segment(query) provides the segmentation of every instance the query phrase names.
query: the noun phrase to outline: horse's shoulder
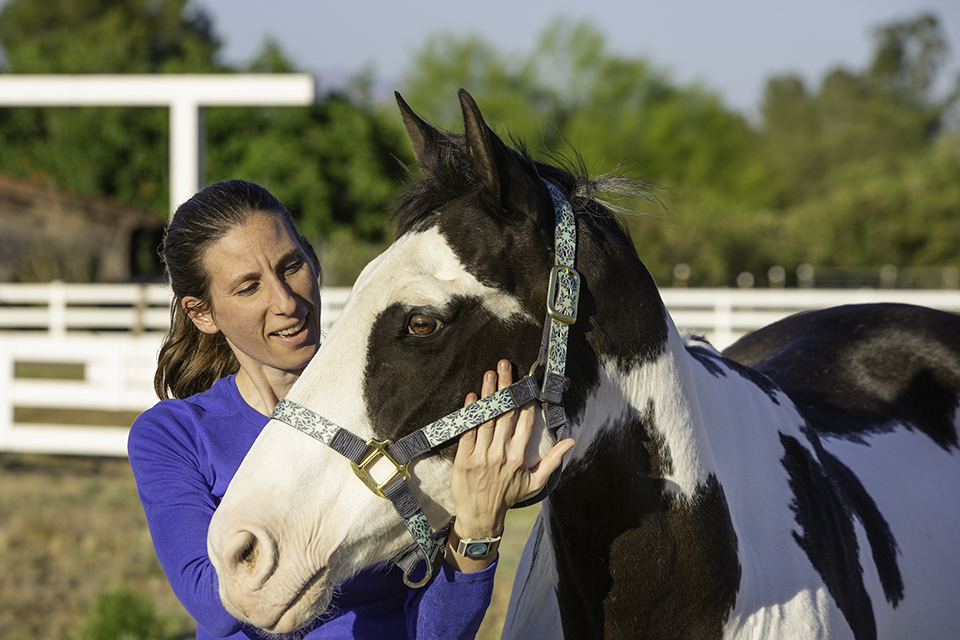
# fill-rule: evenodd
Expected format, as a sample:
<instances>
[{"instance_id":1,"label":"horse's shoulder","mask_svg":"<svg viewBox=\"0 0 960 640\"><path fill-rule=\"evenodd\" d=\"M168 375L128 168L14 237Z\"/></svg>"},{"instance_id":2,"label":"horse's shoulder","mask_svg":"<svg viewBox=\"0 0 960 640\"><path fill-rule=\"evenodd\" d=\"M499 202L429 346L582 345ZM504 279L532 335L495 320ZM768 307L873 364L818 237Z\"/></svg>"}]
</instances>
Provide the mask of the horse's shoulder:
<instances>
[{"instance_id":1,"label":"horse's shoulder","mask_svg":"<svg viewBox=\"0 0 960 640\"><path fill-rule=\"evenodd\" d=\"M759 371L774 381L807 415L814 427L827 432L848 433L877 428L893 419L905 421L934 438L941 446L958 445L952 417L960 394L960 315L923 307L900 304L864 304L837 307L795 315L750 334L724 351L724 356Z\"/></svg>"}]
</instances>

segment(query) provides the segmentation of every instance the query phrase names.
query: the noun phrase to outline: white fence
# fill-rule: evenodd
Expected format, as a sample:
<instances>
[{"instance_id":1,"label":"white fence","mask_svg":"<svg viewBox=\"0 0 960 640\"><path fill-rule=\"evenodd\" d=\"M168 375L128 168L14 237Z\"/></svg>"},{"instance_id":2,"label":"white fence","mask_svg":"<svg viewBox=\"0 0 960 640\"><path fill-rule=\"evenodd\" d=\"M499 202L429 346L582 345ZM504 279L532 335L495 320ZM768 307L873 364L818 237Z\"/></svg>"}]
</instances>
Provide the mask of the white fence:
<instances>
[{"instance_id":1,"label":"white fence","mask_svg":"<svg viewBox=\"0 0 960 640\"><path fill-rule=\"evenodd\" d=\"M156 403L152 382L159 342L168 325L169 289L154 285L69 285L54 283L47 285L22 285L0 284L0 451L87 455L124 456L128 426L73 425L70 420L41 421L17 417L24 414L66 416L94 411L138 413ZM721 349L743 334L797 312L850 303L888 301L923 305L960 313L960 290L950 290L690 289L664 289L660 292L678 327L702 333ZM340 288L323 290L322 329L326 330L339 314L350 290ZM69 366L73 379L30 377L26 369L52 364Z\"/></svg>"}]
</instances>

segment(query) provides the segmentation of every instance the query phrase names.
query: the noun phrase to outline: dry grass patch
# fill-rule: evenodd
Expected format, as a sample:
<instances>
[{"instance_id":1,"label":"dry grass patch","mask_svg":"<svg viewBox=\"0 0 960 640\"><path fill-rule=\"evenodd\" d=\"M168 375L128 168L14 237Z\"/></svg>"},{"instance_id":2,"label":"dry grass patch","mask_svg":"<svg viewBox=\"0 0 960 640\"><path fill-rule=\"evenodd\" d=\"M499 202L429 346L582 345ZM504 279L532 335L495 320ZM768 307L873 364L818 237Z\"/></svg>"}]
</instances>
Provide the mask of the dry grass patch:
<instances>
[{"instance_id":1,"label":"dry grass patch","mask_svg":"<svg viewBox=\"0 0 960 640\"><path fill-rule=\"evenodd\" d=\"M42 638L52 640L82 640L79 632L97 608L98 596L124 591L149 600L168 633L192 638L196 627L173 594L156 559L127 459L0 454L0 638ZM492 640L499 637L518 559L538 509L529 508L509 512L493 601L477 639Z\"/></svg>"}]
</instances>

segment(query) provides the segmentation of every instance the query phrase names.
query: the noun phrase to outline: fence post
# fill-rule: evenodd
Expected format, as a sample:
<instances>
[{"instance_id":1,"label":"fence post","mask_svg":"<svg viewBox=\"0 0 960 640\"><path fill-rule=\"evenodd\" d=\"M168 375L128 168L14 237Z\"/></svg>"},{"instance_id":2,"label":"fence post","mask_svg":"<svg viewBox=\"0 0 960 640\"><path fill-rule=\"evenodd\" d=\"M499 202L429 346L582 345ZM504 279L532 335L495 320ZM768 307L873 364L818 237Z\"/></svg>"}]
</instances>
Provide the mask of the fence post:
<instances>
[{"instance_id":1,"label":"fence post","mask_svg":"<svg viewBox=\"0 0 960 640\"><path fill-rule=\"evenodd\" d=\"M13 434L14 414L15 406L12 392L15 374L15 361L7 339L0 338L0 389L4 390L0 395L0 451L7 450L12 439Z\"/></svg>"},{"instance_id":2,"label":"fence post","mask_svg":"<svg viewBox=\"0 0 960 640\"><path fill-rule=\"evenodd\" d=\"M62 281L54 280L49 283L48 311L49 315L49 333L51 338L62 338L66 337L66 331L67 321L66 314L67 310L66 291L66 286Z\"/></svg>"},{"instance_id":3,"label":"fence post","mask_svg":"<svg viewBox=\"0 0 960 640\"><path fill-rule=\"evenodd\" d=\"M130 328L134 336L138 336L142 335L145 329L146 320L145 316L148 305L147 295L148 297L147 285L141 284L138 288L138 294L135 309L135 316L134 325Z\"/></svg>"},{"instance_id":4,"label":"fence post","mask_svg":"<svg viewBox=\"0 0 960 640\"><path fill-rule=\"evenodd\" d=\"M13 436L13 387L14 367L13 354L7 346L7 340L0 338L0 389L4 390L0 394L0 451L4 451L9 447L10 441Z\"/></svg>"},{"instance_id":5,"label":"fence post","mask_svg":"<svg viewBox=\"0 0 960 640\"><path fill-rule=\"evenodd\" d=\"M715 344L726 345L731 343L733 338L733 327L732 300L730 294L721 294L716 297L714 305L714 333L713 340Z\"/></svg>"}]
</instances>

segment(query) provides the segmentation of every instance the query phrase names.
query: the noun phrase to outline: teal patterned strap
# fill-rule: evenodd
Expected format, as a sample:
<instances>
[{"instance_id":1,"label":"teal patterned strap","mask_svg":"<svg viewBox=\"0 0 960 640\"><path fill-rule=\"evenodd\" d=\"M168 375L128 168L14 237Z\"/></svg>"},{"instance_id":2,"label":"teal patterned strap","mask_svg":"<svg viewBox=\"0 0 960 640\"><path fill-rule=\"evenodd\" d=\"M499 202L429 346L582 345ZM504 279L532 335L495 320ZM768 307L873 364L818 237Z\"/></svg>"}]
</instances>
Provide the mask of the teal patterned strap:
<instances>
[{"instance_id":1,"label":"teal patterned strap","mask_svg":"<svg viewBox=\"0 0 960 640\"><path fill-rule=\"evenodd\" d=\"M356 464L360 463L366 455L369 448L367 443L355 435L309 409L286 399L281 399L273 410L270 417L285 423L327 445Z\"/></svg>"},{"instance_id":2,"label":"teal patterned strap","mask_svg":"<svg viewBox=\"0 0 960 640\"><path fill-rule=\"evenodd\" d=\"M416 431L390 445L389 449L395 460L401 464L426 453L433 448L443 444L461 435L467 431L514 409L519 408L539 395L538 383L534 377L526 377L509 386L483 398Z\"/></svg>"},{"instance_id":3,"label":"teal patterned strap","mask_svg":"<svg viewBox=\"0 0 960 640\"><path fill-rule=\"evenodd\" d=\"M545 367L543 386L539 397L544 404L544 414L551 432L558 434L567 420L561 403L565 381L569 327L576 322L579 297L580 280L578 272L574 269L577 240L575 218L570 202L556 186L544 180L552 199L556 217L555 234L555 265L552 271L547 303L548 311L541 354Z\"/></svg>"},{"instance_id":4,"label":"teal patterned strap","mask_svg":"<svg viewBox=\"0 0 960 640\"><path fill-rule=\"evenodd\" d=\"M384 495L394 506L414 540L416 546L397 561L404 572L404 582L415 589L426 584L432 576L435 562L446 538L446 529L436 534L408 485L402 478L398 477L383 488ZM327 445L356 464L360 464L370 448L363 440L309 409L287 399L281 399L271 414L271 418L287 424ZM418 581L413 580L412 574L422 559L426 561L426 574Z\"/></svg>"}]
</instances>

